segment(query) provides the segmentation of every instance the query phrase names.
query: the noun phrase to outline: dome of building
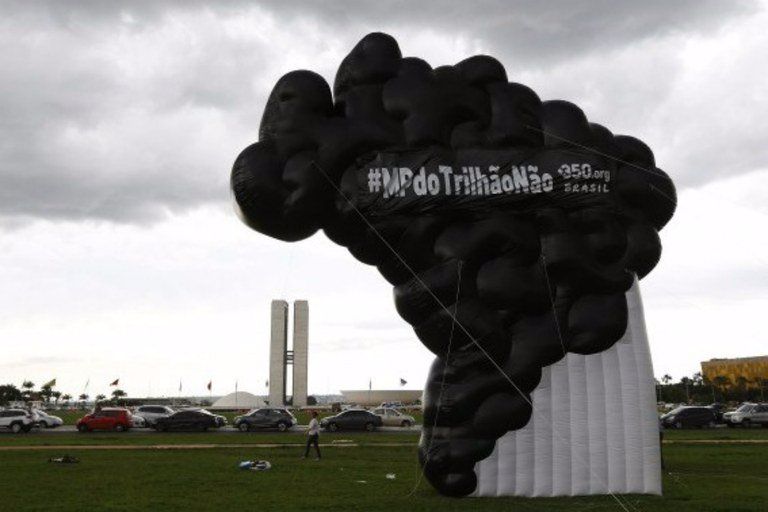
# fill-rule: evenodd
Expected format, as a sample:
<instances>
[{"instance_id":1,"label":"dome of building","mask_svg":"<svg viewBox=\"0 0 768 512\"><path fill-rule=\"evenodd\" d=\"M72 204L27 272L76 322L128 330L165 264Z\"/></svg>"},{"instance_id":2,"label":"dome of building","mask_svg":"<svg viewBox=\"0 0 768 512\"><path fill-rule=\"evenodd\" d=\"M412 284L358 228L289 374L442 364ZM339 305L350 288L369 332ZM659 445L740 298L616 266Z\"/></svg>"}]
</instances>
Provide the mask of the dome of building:
<instances>
[{"instance_id":1,"label":"dome of building","mask_svg":"<svg viewBox=\"0 0 768 512\"><path fill-rule=\"evenodd\" d=\"M231 393L220 398L214 402L210 409L229 410L251 409L265 406L263 398L248 392L240 391Z\"/></svg>"}]
</instances>

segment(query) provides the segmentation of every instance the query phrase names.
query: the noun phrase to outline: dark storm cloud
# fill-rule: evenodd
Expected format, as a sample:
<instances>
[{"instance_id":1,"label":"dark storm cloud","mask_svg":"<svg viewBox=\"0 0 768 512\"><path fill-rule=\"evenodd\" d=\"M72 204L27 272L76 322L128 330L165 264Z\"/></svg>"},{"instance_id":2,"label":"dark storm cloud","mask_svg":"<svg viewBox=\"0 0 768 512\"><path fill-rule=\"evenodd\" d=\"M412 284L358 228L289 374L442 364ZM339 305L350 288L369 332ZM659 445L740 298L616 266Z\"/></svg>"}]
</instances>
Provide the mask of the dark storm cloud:
<instances>
[{"instance_id":1,"label":"dark storm cloud","mask_svg":"<svg viewBox=\"0 0 768 512\"><path fill-rule=\"evenodd\" d=\"M147 223L206 203L227 201L227 170L238 149L256 138L255 131L269 87L284 70L285 55L290 51L331 54L325 60L308 58L308 65L330 77L339 59L322 42L348 49L369 30L389 30L402 39L405 54L409 52L407 35L425 33L467 39L503 60L513 80L518 70L543 70L542 80L562 80L558 70L573 59L588 59L672 34L707 34L752 10L752 3L738 2L642 2L391 2L201 2L140 1L124 5L93 0L80 2L0 2L0 98L0 218L4 224L38 218L67 219L102 219L119 222ZM641 116L646 99L659 92L651 85L626 114ZM649 82L669 87L668 77L649 77ZM753 154L749 164L762 163L764 152ZM706 159L706 151L698 151L696 159ZM703 181L710 173L696 174Z\"/></svg>"},{"instance_id":2,"label":"dark storm cloud","mask_svg":"<svg viewBox=\"0 0 768 512\"><path fill-rule=\"evenodd\" d=\"M315 17L321 26L348 29L361 25L372 31L383 25L389 27L408 26L411 31L431 31L480 40L496 55L533 66L543 66L587 52L606 52L674 32L706 33L715 30L731 18L755 11L755 3L748 0L725 2L717 0L679 0L674 2L655 0L641 2L605 0L587 0L544 2L537 0L501 1L486 0L474 1L456 0L440 2L414 2L407 0L383 1L368 0L364 1L347 0L331 2L291 1L270 3L270 10L284 13L288 19L305 16Z\"/></svg>"}]
</instances>

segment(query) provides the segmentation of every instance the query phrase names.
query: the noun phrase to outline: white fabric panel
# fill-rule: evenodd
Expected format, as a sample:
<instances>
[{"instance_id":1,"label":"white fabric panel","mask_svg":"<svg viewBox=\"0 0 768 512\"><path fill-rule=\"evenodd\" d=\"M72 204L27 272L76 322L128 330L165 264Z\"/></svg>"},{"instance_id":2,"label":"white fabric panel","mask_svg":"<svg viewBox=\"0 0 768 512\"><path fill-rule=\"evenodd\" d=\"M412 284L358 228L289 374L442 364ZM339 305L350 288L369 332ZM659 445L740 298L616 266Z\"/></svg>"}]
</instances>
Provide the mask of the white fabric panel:
<instances>
[{"instance_id":1,"label":"white fabric panel","mask_svg":"<svg viewBox=\"0 0 768 512\"><path fill-rule=\"evenodd\" d=\"M533 490L533 496L552 496L552 452L553 436L552 432L551 385L551 367L545 367L542 372L541 382L532 395L533 402L536 406L529 425L533 426L534 450L534 464L533 471L534 475Z\"/></svg>"},{"instance_id":2,"label":"white fabric panel","mask_svg":"<svg viewBox=\"0 0 768 512\"><path fill-rule=\"evenodd\" d=\"M503 475L503 479L500 479L498 486L497 495L504 495L514 491L516 487L516 481L520 474L517 470L516 463L516 443L515 438L501 438L501 443L497 442L498 446L500 443L499 459L496 465L498 475Z\"/></svg>"},{"instance_id":3,"label":"white fabric panel","mask_svg":"<svg viewBox=\"0 0 768 512\"><path fill-rule=\"evenodd\" d=\"M613 348L602 353L605 395L606 434L608 458L608 490L613 493L622 492L626 479L626 466L624 452L625 443L622 399L621 392L621 370L619 366L618 347L618 342Z\"/></svg>"},{"instance_id":4,"label":"white fabric panel","mask_svg":"<svg viewBox=\"0 0 768 512\"><path fill-rule=\"evenodd\" d=\"M633 344L637 369L639 401L638 409L642 434L641 443L643 466L643 488L640 492L648 494L661 494L661 460L660 445L658 436L659 422L656 409L656 397L654 384L652 380L653 368L644 319L644 314L641 296L637 282L627 295L627 299L629 314L629 325L633 339L639 341ZM644 339L644 343L638 342Z\"/></svg>"},{"instance_id":5,"label":"white fabric panel","mask_svg":"<svg viewBox=\"0 0 768 512\"><path fill-rule=\"evenodd\" d=\"M567 359L568 367L567 372L569 380L568 384L570 392L570 410L571 464L569 469L571 474L571 487L570 494L575 495L589 494L590 484L590 453L588 414L588 408L582 406L588 398L587 391L586 358L582 355L573 354Z\"/></svg>"},{"instance_id":6,"label":"white fabric panel","mask_svg":"<svg viewBox=\"0 0 768 512\"><path fill-rule=\"evenodd\" d=\"M585 365L587 373L587 398L589 453L589 475L590 481L588 494L606 494L608 490L608 465L606 413L605 406L605 386L603 370L603 357L593 356L585 356Z\"/></svg>"},{"instance_id":7,"label":"white fabric panel","mask_svg":"<svg viewBox=\"0 0 768 512\"><path fill-rule=\"evenodd\" d=\"M552 472L553 477L552 488L552 495L571 495L571 420L570 416L571 406L571 397L569 392L562 392L569 389L569 383L568 358L564 358L552 366L551 376L552 382L551 390L552 402L553 445Z\"/></svg>"},{"instance_id":8,"label":"white fabric panel","mask_svg":"<svg viewBox=\"0 0 768 512\"><path fill-rule=\"evenodd\" d=\"M631 326L628 325L627 335L618 344L618 350L619 366L621 370L621 391L623 411L625 468L626 480L621 492L642 493L644 488L643 483L642 442L642 435L638 435L637 431L640 427L640 416L638 408L638 380L634 349L631 342Z\"/></svg>"},{"instance_id":9,"label":"white fabric panel","mask_svg":"<svg viewBox=\"0 0 768 512\"><path fill-rule=\"evenodd\" d=\"M627 331L622 339L606 352L585 356L572 353L553 365L543 369L541 382L532 394L534 412L528 426L500 438L491 456L477 463L478 486L474 496L545 496L620 493L661 494L660 451L652 366L638 287L637 282L627 294L629 318Z\"/></svg>"},{"instance_id":10,"label":"white fabric panel","mask_svg":"<svg viewBox=\"0 0 768 512\"><path fill-rule=\"evenodd\" d=\"M509 495L532 496L534 487L534 473L530 470L534 465L535 456L533 436L533 429L529 428L524 428L511 434L515 437L515 452L507 454L512 458L516 458L516 491L509 493L503 495Z\"/></svg>"}]
</instances>

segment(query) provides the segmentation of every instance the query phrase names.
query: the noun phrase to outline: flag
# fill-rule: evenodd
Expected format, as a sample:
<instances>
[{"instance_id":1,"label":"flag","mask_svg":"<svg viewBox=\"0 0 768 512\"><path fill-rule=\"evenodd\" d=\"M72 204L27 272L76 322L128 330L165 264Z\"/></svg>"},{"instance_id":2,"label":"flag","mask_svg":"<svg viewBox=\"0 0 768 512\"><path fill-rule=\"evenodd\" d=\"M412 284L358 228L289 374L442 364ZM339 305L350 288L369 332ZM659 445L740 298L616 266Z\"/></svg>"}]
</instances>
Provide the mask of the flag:
<instances>
[{"instance_id":1,"label":"flag","mask_svg":"<svg viewBox=\"0 0 768 512\"><path fill-rule=\"evenodd\" d=\"M51 388L55 386L56 384L56 380L55 378L42 385L42 388Z\"/></svg>"},{"instance_id":2,"label":"flag","mask_svg":"<svg viewBox=\"0 0 768 512\"><path fill-rule=\"evenodd\" d=\"M405 386L407 383L406 379L400 378L400 384L401 386Z\"/></svg>"},{"instance_id":3,"label":"flag","mask_svg":"<svg viewBox=\"0 0 768 512\"><path fill-rule=\"evenodd\" d=\"M212 381L209 381L208 385L207 383L207 390L210 391L212 390Z\"/></svg>"},{"instance_id":4,"label":"flag","mask_svg":"<svg viewBox=\"0 0 768 512\"><path fill-rule=\"evenodd\" d=\"M113 386L117 386L119 383L119 379L120 378L116 379L108 385Z\"/></svg>"}]
</instances>

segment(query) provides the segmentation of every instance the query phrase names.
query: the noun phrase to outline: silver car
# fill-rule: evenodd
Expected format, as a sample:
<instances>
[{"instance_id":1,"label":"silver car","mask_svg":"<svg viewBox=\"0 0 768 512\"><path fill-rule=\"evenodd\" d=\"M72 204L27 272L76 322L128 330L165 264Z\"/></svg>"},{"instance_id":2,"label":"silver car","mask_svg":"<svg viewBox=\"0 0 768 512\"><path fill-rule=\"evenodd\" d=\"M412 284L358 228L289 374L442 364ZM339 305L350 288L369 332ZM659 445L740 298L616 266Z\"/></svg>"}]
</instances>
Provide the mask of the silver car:
<instances>
[{"instance_id":1,"label":"silver car","mask_svg":"<svg viewBox=\"0 0 768 512\"><path fill-rule=\"evenodd\" d=\"M41 428L55 428L63 425L63 420L59 416L51 415L44 411L40 409L33 409L32 412L35 424Z\"/></svg>"},{"instance_id":2,"label":"silver car","mask_svg":"<svg viewBox=\"0 0 768 512\"><path fill-rule=\"evenodd\" d=\"M143 405L135 408L134 414L142 417L145 421L148 428L154 426L158 419L172 415L175 411L171 408L167 406L157 405Z\"/></svg>"},{"instance_id":3,"label":"silver car","mask_svg":"<svg viewBox=\"0 0 768 512\"><path fill-rule=\"evenodd\" d=\"M729 427L740 425L744 427L748 427L752 425L759 425L768 426L768 404L743 403L736 411L728 412L723 415L723 419Z\"/></svg>"},{"instance_id":4,"label":"silver car","mask_svg":"<svg viewBox=\"0 0 768 512\"><path fill-rule=\"evenodd\" d=\"M376 415L382 418L383 426L392 426L409 427L415 425L416 422L414 417L403 413L391 407L381 407L371 411Z\"/></svg>"}]
</instances>

